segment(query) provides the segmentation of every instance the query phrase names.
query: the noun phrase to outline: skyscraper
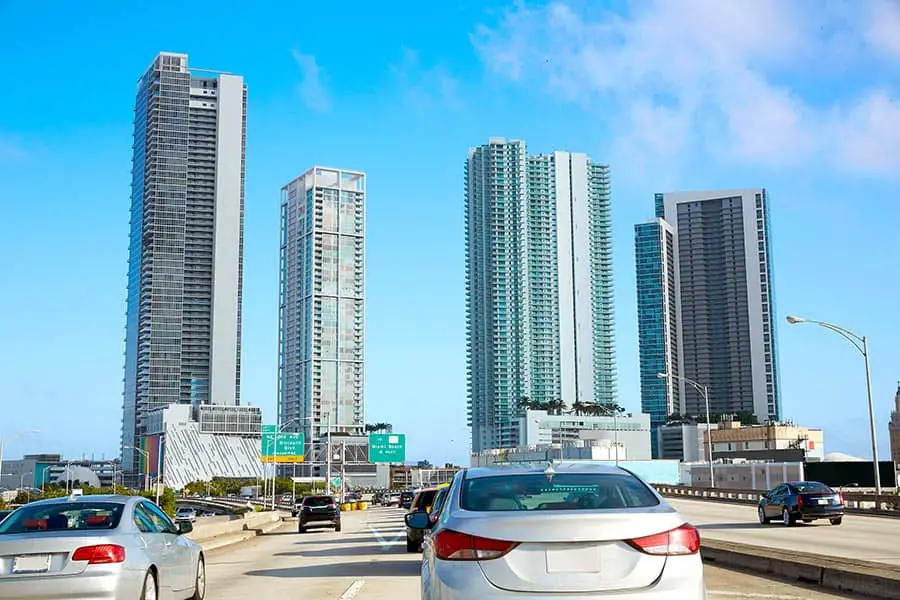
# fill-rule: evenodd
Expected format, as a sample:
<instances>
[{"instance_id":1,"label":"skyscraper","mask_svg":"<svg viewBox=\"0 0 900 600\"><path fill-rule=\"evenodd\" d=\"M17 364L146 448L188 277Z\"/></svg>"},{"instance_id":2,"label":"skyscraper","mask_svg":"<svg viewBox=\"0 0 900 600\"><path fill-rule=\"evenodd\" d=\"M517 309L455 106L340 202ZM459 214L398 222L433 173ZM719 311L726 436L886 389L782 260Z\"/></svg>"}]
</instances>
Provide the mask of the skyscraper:
<instances>
[{"instance_id":1,"label":"skyscraper","mask_svg":"<svg viewBox=\"0 0 900 600\"><path fill-rule=\"evenodd\" d=\"M307 440L320 439L326 431L358 434L364 431L364 276L366 175L362 172L314 167L282 188L281 209L280 317L279 330L279 421L287 431L305 432Z\"/></svg>"},{"instance_id":2,"label":"skyscraper","mask_svg":"<svg viewBox=\"0 0 900 600\"><path fill-rule=\"evenodd\" d=\"M892 412L889 424L889 432L891 452L891 457L895 464L900 465L900 382L898 382L898 388L895 397L895 408Z\"/></svg>"},{"instance_id":3,"label":"skyscraper","mask_svg":"<svg viewBox=\"0 0 900 600\"><path fill-rule=\"evenodd\" d=\"M466 169L466 231L468 370L468 407L474 452L517 445L519 414L525 402L545 404L612 404L616 396L609 166L594 163L584 154L564 152L528 156L525 141L491 138L488 144L470 149Z\"/></svg>"},{"instance_id":4,"label":"skyscraper","mask_svg":"<svg viewBox=\"0 0 900 600\"><path fill-rule=\"evenodd\" d=\"M635 241L636 263L642 411L651 416L651 445L654 456L658 456L658 442L655 430L666 423L669 415L681 413L680 386L674 378L660 379L658 373L667 373L678 376L681 372L678 326L678 303L676 291L675 262L675 238L673 228L663 219L657 218L635 226Z\"/></svg>"},{"instance_id":5,"label":"skyscraper","mask_svg":"<svg viewBox=\"0 0 900 600\"><path fill-rule=\"evenodd\" d=\"M141 456L133 448L140 445L149 411L172 404L237 406L240 399L241 324L246 90L242 76L206 71L190 71L186 54L160 53L138 81L135 104L127 310L125 376L122 445L124 471L135 473Z\"/></svg>"},{"instance_id":6,"label":"skyscraper","mask_svg":"<svg viewBox=\"0 0 900 600\"><path fill-rule=\"evenodd\" d=\"M766 189L756 189L656 194L656 221L636 227L636 243L642 394L642 405L656 425L672 412L690 415L704 415L705 403L701 394L681 380L673 386L654 380L658 367L665 366L668 373L687 377L709 387L710 409L713 414L752 413L761 421L780 419L780 412L769 215ZM674 294L655 294L657 280L671 290L671 282L662 277L662 271L670 272L674 265ZM674 244L652 245L653 229L672 232ZM664 320L674 313L676 317L675 335L661 340L655 331L672 325Z\"/></svg>"}]
</instances>

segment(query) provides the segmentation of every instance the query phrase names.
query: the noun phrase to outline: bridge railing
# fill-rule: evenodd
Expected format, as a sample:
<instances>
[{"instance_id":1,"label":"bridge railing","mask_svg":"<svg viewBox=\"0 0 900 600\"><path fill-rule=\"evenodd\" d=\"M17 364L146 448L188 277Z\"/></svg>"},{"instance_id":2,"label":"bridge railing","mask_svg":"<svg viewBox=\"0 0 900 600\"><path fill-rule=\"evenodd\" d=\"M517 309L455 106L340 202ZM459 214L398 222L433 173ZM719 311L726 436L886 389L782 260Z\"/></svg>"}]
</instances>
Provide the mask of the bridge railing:
<instances>
[{"instance_id":1,"label":"bridge railing","mask_svg":"<svg viewBox=\"0 0 900 600\"><path fill-rule=\"evenodd\" d=\"M683 486L664 485L653 485L661 495L669 497L747 504L757 504L761 496L765 494L766 490L733 489ZM900 517L900 495L892 494L883 494L879 495L872 493L843 491L846 511Z\"/></svg>"}]
</instances>

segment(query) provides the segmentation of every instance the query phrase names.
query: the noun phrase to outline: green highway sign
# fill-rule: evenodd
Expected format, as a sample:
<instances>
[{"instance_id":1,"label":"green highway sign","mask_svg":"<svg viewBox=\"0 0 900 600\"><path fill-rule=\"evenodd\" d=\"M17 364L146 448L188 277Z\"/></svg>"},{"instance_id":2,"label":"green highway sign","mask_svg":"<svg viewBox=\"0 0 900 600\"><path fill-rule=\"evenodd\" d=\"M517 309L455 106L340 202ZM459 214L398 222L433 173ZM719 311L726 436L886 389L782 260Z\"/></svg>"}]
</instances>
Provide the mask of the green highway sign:
<instances>
[{"instance_id":1,"label":"green highway sign","mask_svg":"<svg viewBox=\"0 0 900 600\"><path fill-rule=\"evenodd\" d=\"M405 434L373 434L369 434L369 461L373 463L403 463L406 459L406 441Z\"/></svg>"},{"instance_id":2,"label":"green highway sign","mask_svg":"<svg viewBox=\"0 0 900 600\"><path fill-rule=\"evenodd\" d=\"M276 433L275 426L263 426L263 430L261 442L261 460L265 463L295 463L304 461L305 437L303 433L281 432Z\"/></svg>"}]
</instances>

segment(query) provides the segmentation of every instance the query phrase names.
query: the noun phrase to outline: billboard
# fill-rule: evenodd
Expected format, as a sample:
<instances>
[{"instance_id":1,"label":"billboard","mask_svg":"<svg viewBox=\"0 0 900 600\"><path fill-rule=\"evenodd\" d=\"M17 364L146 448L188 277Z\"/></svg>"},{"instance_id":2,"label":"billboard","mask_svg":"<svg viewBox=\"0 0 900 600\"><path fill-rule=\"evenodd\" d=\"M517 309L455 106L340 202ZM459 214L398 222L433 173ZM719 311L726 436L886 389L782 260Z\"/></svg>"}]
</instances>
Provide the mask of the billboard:
<instances>
[{"instance_id":1,"label":"billboard","mask_svg":"<svg viewBox=\"0 0 900 600\"><path fill-rule=\"evenodd\" d=\"M369 434L369 462L374 463L404 463L406 459L406 441L405 434L373 434Z\"/></svg>"}]
</instances>

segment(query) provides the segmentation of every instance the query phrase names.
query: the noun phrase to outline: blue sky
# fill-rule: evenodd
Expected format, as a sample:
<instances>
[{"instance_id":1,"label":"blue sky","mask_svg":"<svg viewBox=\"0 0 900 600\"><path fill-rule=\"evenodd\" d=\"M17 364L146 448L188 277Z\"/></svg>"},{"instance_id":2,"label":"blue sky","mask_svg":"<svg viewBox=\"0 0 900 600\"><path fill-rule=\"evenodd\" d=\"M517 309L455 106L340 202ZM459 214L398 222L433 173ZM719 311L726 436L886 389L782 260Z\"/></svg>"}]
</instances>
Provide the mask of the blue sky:
<instances>
[{"instance_id":1,"label":"blue sky","mask_svg":"<svg viewBox=\"0 0 900 600\"><path fill-rule=\"evenodd\" d=\"M815 3L762 0L754 3L695 0L540 3L341 3L338 11L306 3L191 2L166 15L154 3L95 2L87 12L68 2L0 2L0 49L6 57L0 90L0 436L37 426L42 433L10 443L5 455L51 450L70 455L115 455L120 431L132 112L136 79L160 50L187 52L192 66L242 73L249 87L242 399L275 414L279 188L315 163L368 172L367 317L367 420L388 421L409 434L409 459L466 461L463 203L463 168L467 148L495 135L526 140L532 153L563 149L583 151L613 167L617 341L621 404L639 410L632 225L652 216L654 191L765 186L772 200L776 302L780 322L789 313L828 320L869 335L881 452L887 454L887 423L900 370L900 320L897 316L900 209L900 8L896 2ZM870 456L862 358L839 337L809 325L778 330L784 416L826 430L826 450Z\"/></svg>"}]
</instances>

